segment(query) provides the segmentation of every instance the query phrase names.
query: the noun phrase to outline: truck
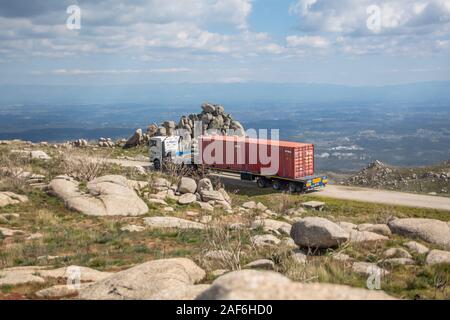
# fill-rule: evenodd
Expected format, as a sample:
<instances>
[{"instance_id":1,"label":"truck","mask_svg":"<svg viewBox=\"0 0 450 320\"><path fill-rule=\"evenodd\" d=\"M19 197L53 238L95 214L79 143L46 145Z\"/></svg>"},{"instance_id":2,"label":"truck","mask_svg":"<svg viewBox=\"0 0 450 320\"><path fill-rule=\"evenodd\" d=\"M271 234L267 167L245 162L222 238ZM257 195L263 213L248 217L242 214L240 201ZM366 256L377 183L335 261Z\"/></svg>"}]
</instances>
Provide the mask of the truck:
<instances>
[{"instance_id":1,"label":"truck","mask_svg":"<svg viewBox=\"0 0 450 320\"><path fill-rule=\"evenodd\" d=\"M242 180L255 181L259 188L271 187L275 190L285 190L291 193L303 193L325 187L328 182L326 175L314 175L314 145L306 143L272 140L243 137L215 135L198 137L194 143L185 139L181 136L173 136L167 137L159 136L151 138L149 144L149 157L156 170L160 170L163 163L167 161L183 165L189 165L201 170L205 169L227 173L238 174ZM271 158L272 162L268 163L266 158ZM272 164L276 163L274 169Z\"/></svg>"}]
</instances>

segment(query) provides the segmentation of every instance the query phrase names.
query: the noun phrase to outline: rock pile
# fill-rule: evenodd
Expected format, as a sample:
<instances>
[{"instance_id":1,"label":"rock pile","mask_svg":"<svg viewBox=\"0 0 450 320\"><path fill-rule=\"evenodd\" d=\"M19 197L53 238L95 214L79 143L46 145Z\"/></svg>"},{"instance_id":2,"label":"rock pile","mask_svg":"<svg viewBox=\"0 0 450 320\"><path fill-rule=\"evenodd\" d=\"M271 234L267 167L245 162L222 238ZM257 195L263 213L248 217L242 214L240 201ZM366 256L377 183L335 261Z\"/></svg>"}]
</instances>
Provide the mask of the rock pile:
<instances>
[{"instance_id":1,"label":"rock pile","mask_svg":"<svg viewBox=\"0 0 450 320\"><path fill-rule=\"evenodd\" d=\"M388 180L392 180L392 176L393 170L385 165L384 163L376 159L375 161L371 163L357 174L349 178L346 182L348 184L366 186L379 187L388 184Z\"/></svg>"},{"instance_id":2,"label":"rock pile","mask_svg":"<svg viewBox=\"0 0 450 320\"><path fill-rule=\"evenodd\" d=\"M124 148L131 148L148 142L149 138L155 136L172 136L176 134L183 135L185 139L194 138L194 131L196 122L201 124L198 128L198 134L206 134L209 132L224 135L230 135L245 136L245 130L240 122L234 119L229 113L225 112L224 107L216 104L205 103L201 106L202 112L198 114L183 115L178 122L168 120L163 122L159 125L155 123L150 124L147 128L146 133L143 133L141 129L137 129L135 133L128 140L124 146ZM184 134L180 134L182 130Z\"/></svg>"},{"instance_id":3,"label":"rock pile","mask_svg":"<svg viewBox=\"0 0 450 320\"><path fill-rule=\"evenodd\" d=\"M104 137L100 138L98 142L98 146L104 148L113 148L115 145L111 138L102 138Z\"/></svg>"},{"instance_id":4,"label":"rock pile","mask_svg":"<svg viewBox=\"0 0 450 320\"><path fill-rule=\"evenodd\" d=\"M78 139L76 140L68 143L72 146L75 147L87 147L89 144L87 140L83 139Z\"/></svg>"},{"instance_id":5,"label":"rock pile","mask_svg":"<svg viewBox=\"0 0 450 320\"><path fill-rule=\"evenodd\" d=\"M167 205L164 199L169 198L175 200L181 205L197 204L204 210L210 211L213 210L214 206L220 207L226 210L232 210L231 199L225 190L222 188L214 190L211 180L207 178L202 179L197 182L193 179L188 177L182 177L178 185L172 185L167 179L161 178L157 178L152 181L151 186L154 190L159 191L155 194L147 194L149 201L156 204Z\"/></svg>"},{"instance_id":6,"label":"rock pile","mask_svg":"<svg viewBox=\"0 0 450 320\"><path fill-rule=\"evenodd\" d=\"M436 194L439 193L448 193L450 189L450 168L449 161L437 166L426 168L402 168L390 167L380 161L376 160L358 173L347 179L344 184L370 187L404 191L409 192L416 192Z\"/></svg>"},{"instance_id":7,"label":"rock pile","mask_svg":"<svg viewBox=\"0 0 450 320\"><path fill-rule=\"evenodd\" d=\"M201 122L202 124L201 133L204 134L207 130L211 130L218 134L225 135L232 135L245 136L245 130L239 121L233 119L231 115L225 112L224 107L220 105L206 103L201 106L202 110L201 114L191 114L187 116L182 116L174 129L183 129L190 133L191 137L194 138L194 126L195 122ZM170 136L171 131L169 131L165 133Z\"/></svg>"}]
</instances>

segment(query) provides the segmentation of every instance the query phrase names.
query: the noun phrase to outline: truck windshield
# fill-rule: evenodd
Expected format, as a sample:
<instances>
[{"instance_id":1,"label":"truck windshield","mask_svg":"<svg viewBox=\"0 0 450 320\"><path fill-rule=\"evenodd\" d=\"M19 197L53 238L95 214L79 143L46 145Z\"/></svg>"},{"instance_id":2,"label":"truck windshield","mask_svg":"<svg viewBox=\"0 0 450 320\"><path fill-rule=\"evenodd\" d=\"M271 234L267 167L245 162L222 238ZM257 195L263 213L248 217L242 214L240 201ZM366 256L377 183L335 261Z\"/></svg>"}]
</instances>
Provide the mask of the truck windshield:
<instances>
[{"instance_id":1,"label":"truck windshield","mask_svg":"<svg viewBox=\"0 0 450 320\"><path fill-rule=\"evenodd\" d=\"M155 140L150 140L149 145L151 147L156 147L157 145L157 141Z\"/></svg>"}]
</instances>

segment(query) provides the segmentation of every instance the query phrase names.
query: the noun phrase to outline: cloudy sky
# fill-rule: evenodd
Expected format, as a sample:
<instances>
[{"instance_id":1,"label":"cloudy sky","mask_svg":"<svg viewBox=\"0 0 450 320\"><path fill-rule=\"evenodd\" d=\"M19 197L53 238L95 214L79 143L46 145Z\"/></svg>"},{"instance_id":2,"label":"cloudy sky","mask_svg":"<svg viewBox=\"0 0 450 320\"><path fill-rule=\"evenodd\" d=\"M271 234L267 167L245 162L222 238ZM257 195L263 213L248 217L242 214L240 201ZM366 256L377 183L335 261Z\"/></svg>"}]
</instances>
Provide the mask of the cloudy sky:
<instances>
[{"instance_id":1,"label":"cloudy sky","mask_svg":"<svg viewBox=\"0 0 450 320\"><path fill-rule=\"evenodd\" d=\"M437 80L450 80L450 0L213 0L0 0L0 84L121 84L175 82L211 82L224 83L247 82L298 82L358 85L378 85ZM67 28L67 19L73 27L74 20L70 18L66 8L76 4L81 10L80 29Z\"/></svg>"}]
</instances>

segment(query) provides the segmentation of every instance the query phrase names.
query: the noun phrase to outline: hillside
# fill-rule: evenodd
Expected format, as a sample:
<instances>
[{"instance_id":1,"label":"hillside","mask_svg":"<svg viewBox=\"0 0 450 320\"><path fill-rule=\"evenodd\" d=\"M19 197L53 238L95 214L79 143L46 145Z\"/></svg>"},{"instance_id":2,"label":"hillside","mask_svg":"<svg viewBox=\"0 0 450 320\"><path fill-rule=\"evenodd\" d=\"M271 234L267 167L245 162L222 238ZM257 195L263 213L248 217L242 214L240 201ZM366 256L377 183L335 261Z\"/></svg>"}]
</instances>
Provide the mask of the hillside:
<instances>
[{"instance_id":1,"label":"hillside","mask_svg":"<svg viewBox=\"0 0 450 320\"><path fill-rule=\"evenodd\" d=\"M442 196L450 196L450 160L434 166L414 167L407 168L397 167L387 165L378 160L373 162L367 167L362 170L358 173L346 179L344 183L348 185L360 186L373 188L393 190L405 192L426 193L438 194Z\"/></svg>"},{"instance_id":2,"label":"hillside","mask_svg":"<svg viewBox=\"0 0 450 320\"><path fill-rule=\"evenodd\" d=\"M220 299L212 288L225 287L238 296L245 293L260 298L304 298L311 295L319 298L340 299L347 295L357 299L386 298L380 291L365 290L370 275L381 274L381 289L392 297L413 299L449 299L448 279L449 271L449 212L324 198L314 195L292 195L254 187L225 184L215 177L194 175L187 179L189 172L174 171L163 173L151 171L134 163L131 159L145 160L145 147L124 150L117 147L100 147L96 145L34 144L17 141L0 145L1 172L0 177L0 298L45 299L65 298L100 299L104 298L191 299L198 297ZM269 290L236 286L236 281L246 283L259 277L265 277ZM81 270L81 283L79 287L66 287L72 269ZM325 201L322 211L307 208L302 204L309 201ZM105 161L112 158L126 160L126 166ZM274 279L263 272L268 269L278 273ZM120 296L111 296L110 292L117 292ZM94 163L93 158L106 160ZM325 283L338 286L329 288Z\"/></svg>"}]
</instances>

